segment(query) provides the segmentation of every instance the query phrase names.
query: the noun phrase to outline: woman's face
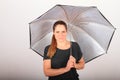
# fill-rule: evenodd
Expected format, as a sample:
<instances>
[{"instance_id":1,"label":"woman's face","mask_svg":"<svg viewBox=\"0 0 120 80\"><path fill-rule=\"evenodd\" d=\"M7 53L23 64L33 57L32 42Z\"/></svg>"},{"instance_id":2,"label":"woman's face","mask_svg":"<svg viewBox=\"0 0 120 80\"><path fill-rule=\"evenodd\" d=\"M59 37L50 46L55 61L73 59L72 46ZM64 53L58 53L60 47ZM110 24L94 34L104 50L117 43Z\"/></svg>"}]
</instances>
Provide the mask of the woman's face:
<instances>
[{"instance_id":1,"label":"woman's face","mask_svg":"<svg viewBox=\"0 0 120 80\"><path fill-rule=\"evenodd\" d=\"M64 25L62 25L58 24L58 26L57 24L53 33L55 37L56 40L59 41L65 41L66 39L67 31Z\"/></svg>"}]
</instances>

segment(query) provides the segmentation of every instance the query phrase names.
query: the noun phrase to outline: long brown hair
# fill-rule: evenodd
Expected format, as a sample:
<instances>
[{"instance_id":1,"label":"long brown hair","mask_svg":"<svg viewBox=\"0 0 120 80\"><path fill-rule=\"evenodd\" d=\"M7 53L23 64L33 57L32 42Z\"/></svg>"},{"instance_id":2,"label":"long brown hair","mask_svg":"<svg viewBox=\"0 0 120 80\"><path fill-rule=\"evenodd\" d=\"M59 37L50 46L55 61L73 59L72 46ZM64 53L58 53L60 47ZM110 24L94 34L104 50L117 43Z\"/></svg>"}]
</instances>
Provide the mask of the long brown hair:
<instances>
[{"instance_id":1,"label":"long brown hair","mask_svg":"<svg viewBox=\"0 0 120 80\"><path fill-rule=\"evenodd\" d=\"M57 45L57 43L54 35L53 33L51 44L48 50L48 52L47 56L51 58L53 57L56 51ZM53 32L54 32L57 25L64 25L66 30L67 30L67 25L64 21L60 20L58 21L56 21L53 26Z\"/></svg>"}]
</instances>

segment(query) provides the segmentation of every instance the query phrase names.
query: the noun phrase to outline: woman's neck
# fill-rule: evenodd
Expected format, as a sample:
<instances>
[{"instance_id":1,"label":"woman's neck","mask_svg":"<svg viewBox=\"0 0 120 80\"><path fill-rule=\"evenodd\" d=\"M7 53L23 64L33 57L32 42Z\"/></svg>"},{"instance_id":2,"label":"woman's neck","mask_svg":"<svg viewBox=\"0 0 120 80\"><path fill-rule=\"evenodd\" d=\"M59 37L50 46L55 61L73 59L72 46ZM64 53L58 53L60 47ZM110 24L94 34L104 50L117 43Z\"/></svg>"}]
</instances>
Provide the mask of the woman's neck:
<instances>
[{"instance_id":1,"label":"woman's neck","mask_svg":"<svg viewBox=\"0 0 120 80\"><path fill-rule=\"evenodd\" d=\"M60 48L66 48L70 47L70 42L66 40L64 41L60 41L62 42L57 41L57 47Z\"/></svg>"}]
</instances>

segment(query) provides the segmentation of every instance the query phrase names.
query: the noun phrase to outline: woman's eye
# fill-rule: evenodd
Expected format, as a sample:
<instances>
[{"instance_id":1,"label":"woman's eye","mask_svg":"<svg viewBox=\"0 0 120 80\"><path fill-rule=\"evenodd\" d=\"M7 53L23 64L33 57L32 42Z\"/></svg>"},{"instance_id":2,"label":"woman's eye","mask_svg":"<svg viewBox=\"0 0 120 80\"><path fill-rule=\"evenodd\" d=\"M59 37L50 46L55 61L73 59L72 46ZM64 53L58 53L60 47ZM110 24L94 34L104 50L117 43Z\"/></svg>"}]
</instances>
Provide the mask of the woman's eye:
<instances>
[{"instance_id":1,"label":"woman's eye","mask_svg":"<svg viewBox=\"0 0 120 80\"><path fill-rule=\"evenodd\" d=\"M59 31L56 31L56 33L59 33Z\"/></svg>"},{"instance_id":2,"label":"woman's eye","mask_svg":"<svg viewBox=\"0 0 120 80\"><path fill-rule=\"evenodd\" d=\"M62 32L59 31L54 32L57 33L65 33L67 31L60 31Z\"/></svg>"},{"instance_id":3,"label":"woman's eye","mask_svg":"<svg viewBox=\"0 0 120 80\"><path fill-rule=\"evenodd\" d=\"M62 33L65 33L65 31L62 31Z\"/></svg>"}]
</instances>

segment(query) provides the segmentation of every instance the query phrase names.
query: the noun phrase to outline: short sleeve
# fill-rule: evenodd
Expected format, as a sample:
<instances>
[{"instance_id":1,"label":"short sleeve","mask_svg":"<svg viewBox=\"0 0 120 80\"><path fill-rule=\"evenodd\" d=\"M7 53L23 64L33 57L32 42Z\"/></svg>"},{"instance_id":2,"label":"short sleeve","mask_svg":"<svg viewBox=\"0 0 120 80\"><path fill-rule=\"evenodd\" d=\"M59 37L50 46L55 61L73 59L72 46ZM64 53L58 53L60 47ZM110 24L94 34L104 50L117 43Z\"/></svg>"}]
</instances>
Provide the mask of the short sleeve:
<instances>
[{"instance_id":1,"label":"short sleeve","mask_svg":"<svg viewBox=\"0 0 120 80\"><path fill-rule=\"evenodd\" d=\"M44 53L43 60L48 59L49 59L51 58L47 56L48 51L49 47L50 46L46 46L44 50Z\"/></svg>"},{"instance_id":2,"label":"short sleeve","mask_svg":"<svg viewBox=\"0 0 120 80\"><path fill-rule=\"evenodd\" d=\"M72 55L76 58L76 62L77 62L82 58L82 54L83 55L81 50L80 47L77 42L73 42L72 45Z\"/></svg>"}]
</instances>

